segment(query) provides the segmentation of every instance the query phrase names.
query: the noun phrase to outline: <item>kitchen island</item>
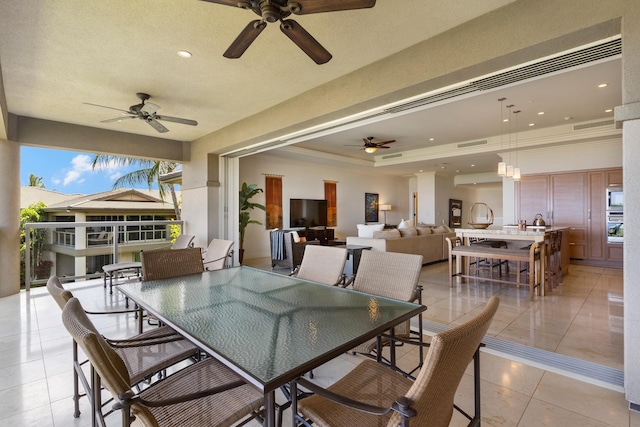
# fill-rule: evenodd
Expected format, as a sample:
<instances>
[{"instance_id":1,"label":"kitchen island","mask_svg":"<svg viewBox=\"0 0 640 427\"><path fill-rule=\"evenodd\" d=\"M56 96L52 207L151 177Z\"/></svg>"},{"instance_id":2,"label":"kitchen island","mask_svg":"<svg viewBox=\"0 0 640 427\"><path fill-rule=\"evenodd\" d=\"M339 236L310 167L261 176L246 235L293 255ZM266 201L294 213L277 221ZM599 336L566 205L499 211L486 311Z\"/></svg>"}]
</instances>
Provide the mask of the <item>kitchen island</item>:
<instances>
[{"instance_id":1,"label":"kitchen island","mask_svg":"<svg viewBox=\"0 0 640 427\"><path fill-rule=\"evenodd\" d=\"M469 245L472 239L481 239L505 241L509 249L519 249L531 242L543 242L541 249L543 256L544 264L542 267L546 277L547 266L551 265L551 258L554 254L555 243L552 249L553 239L561 236L559 243L560 247L560 255L557 261L560 265L561 274L560 276L568 274L569 258L569 244L568 239L569 235L567 227L555 227L551 226L543 227L528 226L523 230L519 230L517 226L491 226L485 229L465 228L458 228L454 230L464 245Z\"/></svg>"}]
</instances>

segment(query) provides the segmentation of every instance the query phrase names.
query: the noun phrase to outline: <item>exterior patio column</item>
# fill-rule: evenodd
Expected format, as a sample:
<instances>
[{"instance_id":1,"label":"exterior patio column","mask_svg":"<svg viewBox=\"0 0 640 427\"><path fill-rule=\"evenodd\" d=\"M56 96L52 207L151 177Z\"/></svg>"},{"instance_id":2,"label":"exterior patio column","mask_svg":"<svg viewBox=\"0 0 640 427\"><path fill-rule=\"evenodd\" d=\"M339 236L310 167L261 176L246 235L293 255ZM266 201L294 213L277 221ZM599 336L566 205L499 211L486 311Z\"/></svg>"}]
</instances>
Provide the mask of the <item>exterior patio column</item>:
<instances>
[{"instance_id":1,"label":"exterior patio column","mask_svg":"<svg viewBox=\"0 0 640 427\"><path fill-rule=\"evenodd\" d=\"M635 0L625 0L622 27L623 50L622 59L622 80L623 84L622 105L615 109L615 123L623 128L623 172L625 237L624 248L624 378L626 397L633 409L640 410L640 366L637 362L637 356L640 352L640 311L634 308L640 304L640 289L637 285L637 281L640 276L640 264L637 257L640 252L640 173L638 166L640 162L640 150L638 146L640 141L640 25L640 8Z\"/></svg>"},{"instance_id":2,"label":"exterior patio column","mask_svg":"<svg viewBox=\"0 0 640 427\"><path fill-rule=\"evenodd\" d=\"M0 178L2 182L0 189L0 273L0 298L18 293L20 289L20 261L19 250L20 244L19 237L20 183L20 147L18 143L6 140L0 139Z\"/></svg>"}]
</instances>

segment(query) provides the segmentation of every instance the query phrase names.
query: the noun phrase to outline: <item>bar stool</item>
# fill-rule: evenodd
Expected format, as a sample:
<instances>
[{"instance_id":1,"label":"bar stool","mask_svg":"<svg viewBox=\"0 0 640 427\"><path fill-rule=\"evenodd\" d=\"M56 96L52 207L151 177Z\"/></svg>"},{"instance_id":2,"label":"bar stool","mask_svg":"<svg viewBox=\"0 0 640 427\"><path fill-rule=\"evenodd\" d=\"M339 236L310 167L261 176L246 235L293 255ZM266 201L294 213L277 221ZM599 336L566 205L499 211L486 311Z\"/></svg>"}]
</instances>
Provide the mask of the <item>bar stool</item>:
<instances>
[{"instance_id":1,"label":"bar stool","mask_svg":"<svg viewBox=\"0 0 640 427\"><path fill-rule=\"evenodd\" d=\"M549 286L553 288L558 286L562 281L561 251L562 236L562 232L561 230L550 233L550 238L549 249L550 253L548 258L549 260L549 264L547 268L547 274Z\"/></svg>"}]
</instances>

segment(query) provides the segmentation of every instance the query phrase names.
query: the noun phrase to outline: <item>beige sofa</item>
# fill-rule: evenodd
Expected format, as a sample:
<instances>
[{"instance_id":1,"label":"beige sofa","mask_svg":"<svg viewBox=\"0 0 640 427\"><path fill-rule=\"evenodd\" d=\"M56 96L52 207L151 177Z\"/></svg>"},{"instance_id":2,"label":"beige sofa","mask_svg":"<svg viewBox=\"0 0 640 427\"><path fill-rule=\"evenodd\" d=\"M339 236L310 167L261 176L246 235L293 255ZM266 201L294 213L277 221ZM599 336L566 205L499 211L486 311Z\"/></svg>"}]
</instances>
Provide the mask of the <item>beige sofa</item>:
<instances>
[{"instance_id":1,"label":"beige sofa","mask_svg":"<svg viewBox=\"0 0 640 427\"><path fill-rule=\"evenodd\" d=\"M347 245L353 245L370 246L372 250L376 251L406 253L422 255L424 264L448 259L448 246L445 237L455 237L455 232L441 232L403 237L395 237L393 233L386 232L376 232L373 238L348 236L346 240ZM384 236L389 236L385 238L377 236Z\"/></svg>"}]
</instances>

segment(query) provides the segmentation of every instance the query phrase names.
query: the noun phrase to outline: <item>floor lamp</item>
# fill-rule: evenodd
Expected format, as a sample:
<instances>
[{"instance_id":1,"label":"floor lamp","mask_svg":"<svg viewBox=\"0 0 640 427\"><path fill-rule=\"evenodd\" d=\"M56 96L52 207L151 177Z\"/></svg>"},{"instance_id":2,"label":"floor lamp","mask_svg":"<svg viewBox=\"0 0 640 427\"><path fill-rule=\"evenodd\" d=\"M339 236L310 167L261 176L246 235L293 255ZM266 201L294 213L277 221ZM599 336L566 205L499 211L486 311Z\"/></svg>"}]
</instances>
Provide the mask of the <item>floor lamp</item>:
<instances>
[{"instance_id":1,"label":"floor lamp","mask_svg":"<svg viewBox=\"0 0 640 427\"><path fill-rule=\"evenodd\" d=\"M391 211L391 205L389 204L382 204L380 205L379 206L379 210L384 212L384 224L387 225L386 216L387 211Z\"/></svg>"}]
</instances>

